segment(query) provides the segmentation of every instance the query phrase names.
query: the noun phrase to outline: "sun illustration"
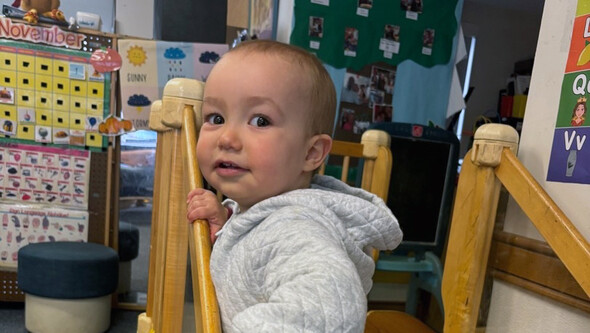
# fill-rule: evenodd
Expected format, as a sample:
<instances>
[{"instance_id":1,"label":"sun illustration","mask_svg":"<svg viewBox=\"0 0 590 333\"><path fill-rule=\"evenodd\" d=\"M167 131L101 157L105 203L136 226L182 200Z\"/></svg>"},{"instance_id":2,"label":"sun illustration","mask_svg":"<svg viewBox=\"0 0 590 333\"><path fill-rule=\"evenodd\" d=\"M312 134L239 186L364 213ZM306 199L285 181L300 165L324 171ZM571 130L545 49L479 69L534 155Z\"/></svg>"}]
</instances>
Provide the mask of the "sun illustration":
<instances>
[{"instance_id":1,"label":"sun illustration","mask_svg":"<svg viewBox=\"0 0 590 333\"><path fill-rule=\"evenodd\" d=\"M142 47L138 46L131 46L127 52L127 58L129 59L130 63L134 65L135 66L140 66L145 63L147 57L146 53Z\"/></svg>"}]
</instances>

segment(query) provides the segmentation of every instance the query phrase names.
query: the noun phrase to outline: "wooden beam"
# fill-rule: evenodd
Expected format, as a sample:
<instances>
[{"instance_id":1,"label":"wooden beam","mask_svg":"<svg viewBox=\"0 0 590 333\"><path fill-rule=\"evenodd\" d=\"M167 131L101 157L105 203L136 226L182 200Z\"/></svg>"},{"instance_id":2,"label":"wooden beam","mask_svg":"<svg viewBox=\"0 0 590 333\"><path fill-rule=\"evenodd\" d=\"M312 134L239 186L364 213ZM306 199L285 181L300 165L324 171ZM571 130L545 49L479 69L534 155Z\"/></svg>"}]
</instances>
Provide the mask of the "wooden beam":
<instances>
[{"instance_id":1,"label":"wooden beam","mask_svg":"<svg viewBox=\"0 0 590 333\"><path fill-rule=\"evenodd\" d=\"M567 295L550 288L545 287L541 285L519 277L499 271L492 271L492 276L497 279L528 290L537 294L550 298L554 300L581 310L590 313L590 308L589 303L573 297L567 296Z\"/></svg>"},{"instance_id":2,"label":"wooden beam","mask_svg":"<svg viewBox=\"0 0 590 333\"><path fill-rule=\"evenodd\" d=\"M510 150L506 149L502 151L502 161L495 171L496 175L521 208L537 228L540 233L562 261L580 285L587 295L590 295L590 245L561 210Z\"/></svg>"},{"instance_id":3,"label":"wooden beam","mask_svg":"<svg viewBox=\"0 0 590 333\"><path fill-rule=\"evenodd\" d=\"M494 234L494 243L489 265L493 268L493 276L497 278L524 288L568 305L576 307L584 311L590 311L590 299L549 246L544 242L497 230Z\"/></svg>"},{"instance_id":4,"label":"wooden beam","mask_svg":"<svg viewBox=\"0 0 590 333\"><path fill-rule=\"evenodd\" d=\"M160 332L180 333L182 329L182 323L185 293L188 250L188 224L186 220L186 197L184 193L183 164L181 146L181 135L180 130L174 130L164 134L171 136L172 145L165 158L170 158L172 162L170 170L170 192L167 203L168 207L168 213L166 218L168 222L166 240L166 259L164 265L164 291L162 303L161 322L162 328Z\"/></svg>"}]
</instances>

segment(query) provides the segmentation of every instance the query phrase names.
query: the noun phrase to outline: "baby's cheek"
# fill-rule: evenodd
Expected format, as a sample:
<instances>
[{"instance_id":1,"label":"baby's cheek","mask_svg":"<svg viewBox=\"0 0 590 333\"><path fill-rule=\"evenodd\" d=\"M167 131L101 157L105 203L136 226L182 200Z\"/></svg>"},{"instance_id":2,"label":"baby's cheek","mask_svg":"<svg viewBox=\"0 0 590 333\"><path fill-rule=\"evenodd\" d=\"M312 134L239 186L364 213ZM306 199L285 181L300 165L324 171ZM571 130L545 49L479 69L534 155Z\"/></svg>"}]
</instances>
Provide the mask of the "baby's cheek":
<instances>
[{"instance_id":1,"label":"baby's cheek","mask_svg":"<svg viewBox=\"0 0 590 333\"><path fill-rule=\"evenodd\" d=\"M198 140L196 147L196 153L197 161L200 167L202 163L207 163L211 155L211 152L209 148L208 141L204 135L203 137Z\"/></svg>"}]
</instances>

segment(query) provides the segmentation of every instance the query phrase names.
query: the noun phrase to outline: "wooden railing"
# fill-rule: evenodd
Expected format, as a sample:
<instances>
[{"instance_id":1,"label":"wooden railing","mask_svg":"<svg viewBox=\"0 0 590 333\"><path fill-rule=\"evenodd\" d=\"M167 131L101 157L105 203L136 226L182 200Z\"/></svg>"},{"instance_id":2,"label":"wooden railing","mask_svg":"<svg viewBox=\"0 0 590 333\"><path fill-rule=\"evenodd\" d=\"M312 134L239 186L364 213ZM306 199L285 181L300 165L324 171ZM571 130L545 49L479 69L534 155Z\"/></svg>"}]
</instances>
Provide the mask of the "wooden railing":
<instances>
[{"instance_id":1,"label":"wooden railing","mask_svg":"<svg viewBox=\"0 0 590 333\"><path fill-rule=\"evenodd\" d=\"M474 147L463 163L457 191L446 258L442 288L445 311L445 332L475 332L493 230L500 189L503 185L528 216L586 294L590 296L590 246L565 215L516 158L515 154L519 137L511 127L494 124L481 126L476 133ZM202 92L202 84L190 79L192 87L179 91L191 91L191 97L181 96L165 90L162 102L154 103L150 117L150 127L158 132L154 192L147 309L138 319L138 333L182 332L186 276L189 247L193 281L194 312L197 332L221 332L220 318L214 290L209 274L210 242L208 225L204 220L187 223L185 201L188 190L202 185L195 156L196 135Z\"/></svg>"},{"instance_id":2,"label":"wooden railing","mask_svg":"<svg viewBox=\"0 0 590 333\"><path fill-rule=\"evenodd\" d=\"M590 296L590 245L555 203L520 162L515 155L518 143L518 133L508 125L488 124L481 127L476 133L473 147L464 160L458 184L445 264L442 291L445 310L444 332L476 332L476 325L492 237L494 230L494 221L502 184L535 226L586 294Z\"/></svg>"},{"instance_id":3,"label":"wooden railing","mask_svg":"<svg viewBox=\"0 0 590 333\"><path fill-rule=\"evenodd\" d=\"M182 332L188 254L190 249L195 324L197 332L210 333L221 332L220 318L214 289L209 271L209 262L211 251L209 229L206 221L198 220L191 224L186 221L186 196L189 190L203 186L196 158L197 126L199 122L203 83L194 80L174 79L167 84L162 101L154 104L150 114L150 128L158 132L153 206L147 305L146 312L139 315L137 333Z\"/></svg>"}]
</instances>

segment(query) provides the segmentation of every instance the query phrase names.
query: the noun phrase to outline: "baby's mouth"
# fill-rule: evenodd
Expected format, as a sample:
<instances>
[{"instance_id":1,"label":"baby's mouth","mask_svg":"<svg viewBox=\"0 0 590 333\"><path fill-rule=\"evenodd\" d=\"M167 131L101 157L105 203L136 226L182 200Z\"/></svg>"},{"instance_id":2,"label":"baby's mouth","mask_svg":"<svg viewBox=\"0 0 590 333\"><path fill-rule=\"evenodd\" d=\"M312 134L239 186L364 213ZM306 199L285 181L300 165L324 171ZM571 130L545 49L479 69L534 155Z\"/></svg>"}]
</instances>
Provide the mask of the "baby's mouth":
<instances>
[{"instance_id":1,"label":"baby's mouth","mask_svg":"<svg viewBox=\"0 0 590 333\"><path fill-rule=\"evenodd\" d=\"M217 165L218 168L225 169L241 169L241 167L237 165L230 162L219 162Z\"/></svg>"}]
</instances>

